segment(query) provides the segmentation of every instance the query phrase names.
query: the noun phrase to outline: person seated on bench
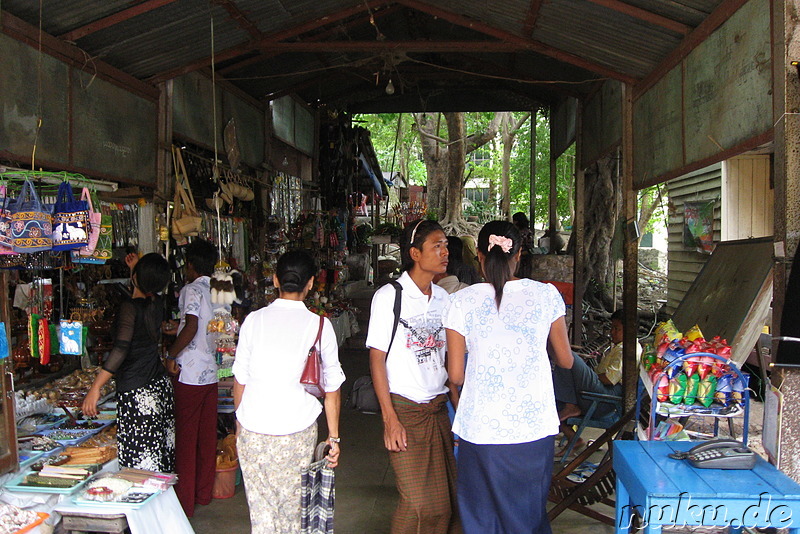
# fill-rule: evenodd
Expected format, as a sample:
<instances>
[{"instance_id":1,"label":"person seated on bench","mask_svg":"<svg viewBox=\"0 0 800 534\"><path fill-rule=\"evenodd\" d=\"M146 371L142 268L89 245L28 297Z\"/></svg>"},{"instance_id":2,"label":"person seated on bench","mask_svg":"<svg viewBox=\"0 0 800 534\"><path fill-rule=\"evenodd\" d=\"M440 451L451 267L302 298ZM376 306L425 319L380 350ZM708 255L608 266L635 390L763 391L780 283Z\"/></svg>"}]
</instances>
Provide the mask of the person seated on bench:
<instances>
[{"instance_id":1,"label":"person seated on bench","mask_svg":"<svg viewBox=\"0 0 800 534\"><path fill-rule=\"evenodd\" d=\"M613 346L601 359L593 371L582 358L576 356L572 368L567 369L556 366L553 372L554 388L561 424L561 430L568 439L572 438L574 431L571 426L566 425L565 421L570 418L580 416L590 407L591 401L582 397L580 393L585 391L618 396L622 394L622 373L623 323L624 311L620 309L611 314L611 338ZM594 417L602 417L608 415L613 409L611 405L601 403L594 413ZM642 346L636 342L637 362L642 354ZM576 450L585 443L580 438L575 445Z\"/></svg>"}]
</instances>

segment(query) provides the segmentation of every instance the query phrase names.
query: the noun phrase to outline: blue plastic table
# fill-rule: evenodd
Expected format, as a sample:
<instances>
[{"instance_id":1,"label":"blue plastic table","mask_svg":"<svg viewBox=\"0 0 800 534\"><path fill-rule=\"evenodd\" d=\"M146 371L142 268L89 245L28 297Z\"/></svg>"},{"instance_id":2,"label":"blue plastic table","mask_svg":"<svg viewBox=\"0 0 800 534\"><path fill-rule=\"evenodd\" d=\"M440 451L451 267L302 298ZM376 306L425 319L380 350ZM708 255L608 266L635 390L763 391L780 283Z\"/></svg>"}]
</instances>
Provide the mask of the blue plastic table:
<instances>
[{"instance_id":1,"label":"blue plastic table","mask_svg":"<svg viewBox=\"0 0 800 534\"><path fill-rule=\"evenodd\" d=\"M616 473L616 533L630 532L631 512L635 511L639 517L644 534L659 533L662 525L682 525L728 526L731 533L740 533L743 526L787 528L791 534L800 534L800 486L765 460L759 458L753 470L696 469L687 460L673 460L667 455L675 450L687 451L698 442L614 441L613 466Z\"/></svg>"}]
</instances>

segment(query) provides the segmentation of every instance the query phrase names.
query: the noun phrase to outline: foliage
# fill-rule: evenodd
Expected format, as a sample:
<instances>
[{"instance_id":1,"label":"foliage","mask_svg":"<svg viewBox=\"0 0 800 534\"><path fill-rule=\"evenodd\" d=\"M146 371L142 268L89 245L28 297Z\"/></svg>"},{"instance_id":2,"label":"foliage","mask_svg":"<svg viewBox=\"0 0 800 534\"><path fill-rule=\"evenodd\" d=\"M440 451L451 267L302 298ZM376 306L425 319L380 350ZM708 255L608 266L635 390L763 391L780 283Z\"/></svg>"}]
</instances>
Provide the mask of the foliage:
<instances>
[{"instance_id":1,"label":"foliage","mask_svg":"<svg viewBox=\"0 0 800 534\"><path fill-rule=\"evenodd\" d=\"M387 235L393 237L399 237L402 233L403 229L399 226L395 224L386 222L388 223L382 223L377 225L374 230L373 235Z\"/></svg>"},{"instance_id":2,"label":"foliage","mask_svg":"<svg viewBox=\"0 0 800 534\"><path fill-rule=\"evenodd\" d=\"M353 120L371 132L372 141L382 169L387 172L391 170L404 172L412 185L425 185L427 181L426 169L419 140L411 113L403 113L399 120L402 134L397 135L399 113L355 115ZM522 211L528 214L530 207L529 179L530 171L530 120L518 134L512 154L510 184L511 212ZM547 224L548 217L550 140L549 131L549 119L544 112L539 112L536 123L536 227L541 228ZM477 154L468 155L465 164L465 181L472 179L487 183L493 183L495 194L499 196L502 148L498 137L495 141L480 148ZM557 217L565 227L571 225L572 212L573 178L574 144L557 161ZM494 116L494 112L472 112L464 114L468 134L484 130ZM439 135L445 139L447 135L446 120L440 120ZM498 213L491 205L480 208L482 213ZM523 116L524 112L513 112L515 121ZM464 215L477 215L474 211Z\"/></svg>"}]
</instances>

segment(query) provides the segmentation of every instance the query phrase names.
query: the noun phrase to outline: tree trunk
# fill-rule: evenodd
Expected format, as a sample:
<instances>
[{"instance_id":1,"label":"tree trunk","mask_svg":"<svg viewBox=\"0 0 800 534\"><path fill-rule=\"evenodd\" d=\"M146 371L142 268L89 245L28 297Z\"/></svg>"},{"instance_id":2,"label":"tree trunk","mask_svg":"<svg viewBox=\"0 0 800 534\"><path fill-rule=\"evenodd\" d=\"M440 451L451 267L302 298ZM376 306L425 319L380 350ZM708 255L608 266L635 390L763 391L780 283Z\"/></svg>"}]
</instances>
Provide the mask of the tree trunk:
<instances>
[{"instance_id":1,"label":"tree trunk","mask_svg":"<svg viewBox=\"0 0 800 534\"><path fill-rule=\"evenodd\" d=\"M643 236L655 210L662 200L663 188L655 186L642 190L642 195L640 201L640 211L638 219L638 223L641 236ZM657 194L653 195L655 189Z\"/></svg>"},{"instance_id":2,"label":"tree trunk","mask_svg":"<svg viewBox=\"0 0 800 534\"><path fill-rule=\"evenodd\" d=\"M611 289L613 282L613 264L612 243L621 207L621 190L618 179L618 159L613 156L603 158L587 169L585 179L586 198L585 215L585 239L584 243L586 263L581 273L586 283L585 299L595 306L601 306L608 310L613 308Z\"/></svg>"},{"instance_id":3,"label":"tree trunk","mask_svg":"<svg viewBox=\"0 0 800 534\"><path fill-rule=\"evenodd\" d=\"M440 218L445 214L440 210L443 203L448 171L448 147L440 147L437 138L438 121L428 114L424 113L415 113L414 118L417 126L427 173L427 211Z\"/></svg>"},{"instance_id":4,"label":"tree trunk","mask_svg":"<svg viewBox=\"0 0 800 534\"><path fill-rule=\"evenodd\" d=\"M463 181L466 156L465 145L465 135L466 131L463 112L448 112L444 114L447 123L449 144L448 151L449 167L448 172L446 209L444 218L440 218L443 226L459 226L462 222Z\"/></svg>"}]
</instances>

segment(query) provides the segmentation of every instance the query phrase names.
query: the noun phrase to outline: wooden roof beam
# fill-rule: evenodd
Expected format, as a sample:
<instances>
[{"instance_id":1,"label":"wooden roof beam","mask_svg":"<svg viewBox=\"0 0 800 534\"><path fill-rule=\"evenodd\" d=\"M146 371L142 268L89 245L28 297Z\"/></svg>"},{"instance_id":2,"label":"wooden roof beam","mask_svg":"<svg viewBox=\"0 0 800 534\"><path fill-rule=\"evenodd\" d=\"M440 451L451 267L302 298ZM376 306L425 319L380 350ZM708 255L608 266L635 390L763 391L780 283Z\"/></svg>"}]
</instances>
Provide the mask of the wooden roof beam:
<instances>
[{"instance_id":1,"label":"wooden roof beam","mask_svg":"<svg viewBox=\"0 0 800 534\"><path fill-rule=\"evenodd\" d=\"M527 49L582 68L600 75L621 81L625 83L636 84L639 80L631 76L616 71L573 54L550 46L543 43L508 32L481 22L437 7L419 0L399 0L399 3L416 10L422 11L456 25L465 27L485 34L500 40L525 46Z\"/></svg>"},{"instance_id":2,"label":"wooden roof beam","mask_svg":"<svg viewBox=\"0 0 800 534\"><path fill-rule=\"evenodd\" d=\"M147 0L138 4L83 26L72 30L58 37L65 41L74 42L91 34L128 20L137 16L172 3L177 0Z\"/></svg>"},{"instance_id":3,"label":"wooden roof beam","mask_svg":"<svg viewBox=\"0 0 800 534\"><path fill-rule=\"evenodd\" d=\"M531 0L529 8L523 25L522 32L525 37L531 37L537 21L540 9L542 4L542 0Z\"/></svg>"},{"instance_id":4,"label":"wooden roof beam","mask_svg":"<svg viewBox=\"0 0 800 534\"><path fill-rule=\"evenodd\" d=\"M321 41L334 35L342 29L349 29L369 21L371 17L376 20L399 10L401 6L397 5L393 5L383 9L379 9L373 12L372 17L369 13L348 22L342 26L338 26L324 31L304 39L309 42ZM258 63L275 56L277 54L265 53L259 53L259 54L227 66L222 69L217 69L218 73L226 74L241 69L252 64Z\"/></svg>"},{"instance_id":5,"label":"wooden roof beam","mask_svg":"<svg viewBox=\"0 0 800 534\"><path fill-rule=\"evenodd\" d=\"M313 42L274 42L264 43L260 46L267 51L277 53L295 53L356 52L365 53L387 51L410 52L429 52L433 53L466 52L502 53L526 51L528 47L520 44L500 41L371 41L335 41Z\"/></svg>"},{"instance_id":6,"label":"wooden roof beam","mask_svg":"<svg viewBox=\"0 0 800 534\"><path fill-rule=\"evenodd\" d=\"M233 20L241 27L250 34L251 37L255 39L261 39L264 35L253 22L248 19L244 12L243 12L230 0L213 0L211 1L225 9Z\"/></svg>"},{"instance_id":7,"label":"wooden roof beam","mask_svg":"<svg viewBox=\"0 0 800 534\"><path fill-rule=\"evenodd\" d=\"M634 87L633 98L637 99L660 80L664 75L677 65L695 48L700 44L745 4L749 0L724 0L697 28L684 38L682 42L643 79Z\"/></svg>"},{"instance_id":8,"label":"wooden roof beam","mask_svg":"<svg viewBox=\"0 0 800 534\"><path fill-rule=\"evenodd\" d=\"M214 58L217 63L229 60L246 53L260 48L264 43L282 41L350 17L362 13L366 10L373 9L386 4L386 0L366 0L366 1L323 17L311 20L304 23L292 26L285 30L266 35L260 40L250 40L215 54ZM211 55L186 65L158 73L149 78L149 82L156 83L189 73L211 65Z\"/></svg>"},{"instance_id":9,"label":"wooden roof beam","mask_svg":"<svg viewBox=\"0 0 800 534\"><path fill-rule=\"evenodd\" d=\"M615 11L643 21L666 29L682 35L687 35L692 29L691 27L682 23L618 0L588 0L588 1Z\"/></svg>"}]
</instances>

